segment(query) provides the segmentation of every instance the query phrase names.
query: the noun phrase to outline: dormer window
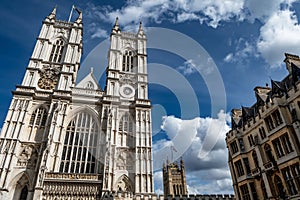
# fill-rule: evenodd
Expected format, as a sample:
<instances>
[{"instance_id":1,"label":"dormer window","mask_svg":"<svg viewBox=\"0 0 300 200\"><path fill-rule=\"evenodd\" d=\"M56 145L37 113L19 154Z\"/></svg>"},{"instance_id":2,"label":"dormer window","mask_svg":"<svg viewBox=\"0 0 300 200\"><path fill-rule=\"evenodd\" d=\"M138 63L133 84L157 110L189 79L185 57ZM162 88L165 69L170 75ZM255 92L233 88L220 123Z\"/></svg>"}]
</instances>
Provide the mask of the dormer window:
<instances>
[{"instance_id":1,"label":"dormer window","mask_svg":"<svg viewBox=\"0 0 300 200\"><path fill-rule=\"evenodd\" d=\"M60 63L61 61L64 48L64 41L61 39L60 39L56 41L53 45L49 60L51 62Z\"/></svg>"}]
</instances>

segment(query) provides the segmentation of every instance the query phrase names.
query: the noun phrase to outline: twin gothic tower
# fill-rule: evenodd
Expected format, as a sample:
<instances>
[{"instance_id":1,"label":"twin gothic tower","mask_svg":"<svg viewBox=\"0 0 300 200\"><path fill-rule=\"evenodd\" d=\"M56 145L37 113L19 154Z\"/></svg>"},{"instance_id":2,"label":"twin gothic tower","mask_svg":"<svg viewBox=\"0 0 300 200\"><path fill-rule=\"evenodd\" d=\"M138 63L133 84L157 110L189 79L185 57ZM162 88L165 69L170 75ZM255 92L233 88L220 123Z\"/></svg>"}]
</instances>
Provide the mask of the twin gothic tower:
<instances>
[{"instance_id":1,"label":"twin gothic tower","mask_svg":"<svg viewBox=\"0 0 300 200\"><path fill-rule=\"evenodd\" d=\"M56 20L56 8L45 18L21 85L16 87L0 136L0 199L98 199L106 193L121 192L136 194L153 194L152 143L151 106L148 97L146 39L141 23L137 33L122 32L117 19L111 32L110 39L111 43L108 55L108 65L106 71L106 86L104 90L99 86L92 71L76 85L76 79L79 68L82 51L82 12L74 22Z\"/></svg>"}]
</instances>

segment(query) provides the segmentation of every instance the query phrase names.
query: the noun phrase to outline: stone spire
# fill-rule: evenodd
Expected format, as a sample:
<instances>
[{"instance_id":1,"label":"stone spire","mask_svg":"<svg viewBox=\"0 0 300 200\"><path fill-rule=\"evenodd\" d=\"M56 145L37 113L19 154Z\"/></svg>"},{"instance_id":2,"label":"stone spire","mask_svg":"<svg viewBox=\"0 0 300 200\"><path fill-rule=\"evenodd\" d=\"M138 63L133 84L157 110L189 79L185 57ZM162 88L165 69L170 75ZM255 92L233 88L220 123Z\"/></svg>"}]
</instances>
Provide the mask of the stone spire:
<instances>
[{"instance_id":1,"label":"stone spire","mask_svg":"<svg viewBox=\"0 0 300 200\"><path fill-rule=\"evenodd\" d=\"M57 10L56 5L50 14L49 14L48 18L50 19L54 19L56 16L56 8Z\"/></svg>"},{"instance_id":2,"label":"stone spire","mask_svg":"<svg viewBox=\"0 0 300 200\"><path fill-rule=\"evenodd\" d=\"M112 30L112 33L120 33L121 30L119 26L118 17L116 17L116 20Z\"/></svg>"},{"instance_id":3,"label":"stone spire","mask_svg":"<svg viewBox=\"0 0 300 200\"><path fill-rule=\"evenodd\" d=\"M79 24L82 23L82 11L75 7L75 9L79 15L78 16L78 17L75 22Z\"/></svg>"},{"instance_id":4,"label":"stone spire","mask_svg":"<svg viewBox=\"0 0 300 200\"><path fill-rule=\"evenodd\" d=\"M142 22L140 21L138 32L138 37L144 37L145 35L142 25Z\"/></svg>"}]
</instances>

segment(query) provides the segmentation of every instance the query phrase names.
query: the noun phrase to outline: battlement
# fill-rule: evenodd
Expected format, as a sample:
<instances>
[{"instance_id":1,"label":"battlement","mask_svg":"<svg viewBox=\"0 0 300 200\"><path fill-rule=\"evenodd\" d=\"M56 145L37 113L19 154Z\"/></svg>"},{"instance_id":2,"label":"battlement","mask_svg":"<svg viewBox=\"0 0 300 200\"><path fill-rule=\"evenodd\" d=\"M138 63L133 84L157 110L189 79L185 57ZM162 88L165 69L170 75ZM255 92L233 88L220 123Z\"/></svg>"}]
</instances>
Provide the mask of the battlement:
<instances>
[{"instance_id":1,"label":"battlement","mask_svg":"<svg viewBox=\"0 0 300 200\"><path fill-rule=\"evenodd\" d=\"M105 200L235 200L235 196L232 194L200 194L180 195L182 196L176 195L174 197L170 194L167 198L163 195L151 194L153 195L139 195L141 194L133 195L132 193L124 192L117 192L119 193L105 194L102 199Z\"/></svg>"}]
</instances>

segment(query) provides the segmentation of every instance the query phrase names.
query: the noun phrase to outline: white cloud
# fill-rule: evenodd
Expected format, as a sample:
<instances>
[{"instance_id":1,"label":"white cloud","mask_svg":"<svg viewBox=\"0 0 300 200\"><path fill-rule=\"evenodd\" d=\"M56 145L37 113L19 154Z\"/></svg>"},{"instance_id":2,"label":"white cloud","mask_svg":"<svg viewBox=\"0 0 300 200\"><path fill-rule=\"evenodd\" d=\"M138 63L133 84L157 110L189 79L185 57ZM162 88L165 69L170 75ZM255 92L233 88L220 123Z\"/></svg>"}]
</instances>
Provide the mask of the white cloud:
<instances>
[{"instance_id":1,"label":"white cloud","mask_svg":"<svg viewBox=\"0 0 300 200\"><path fill-rule=\"evenodd\" d=\"M184 75L189 75L194 73L198 71L196 71L196 66L193 60L191 59L186 61L185 61L182 66L180 66L177 68L180 72L181 70Z\"/></svg>"},{"instance_id":2,"label":"white cloud","mask_svg":"<svg viewBox=\"0 0 300 200\"><path fill-rule=\"evenodd\" d=\"M192 74L195 73L199 72L204 75L206 75L210 74L214 70L212 66L213 61L211 57L207 58L206 60L202 59L201 60L201 55L199 55L194 59L190 59L184 62L182 66L177 67L177 69L187 76Z\"/></svg>"},{"instance_id":3,"label":"white cloud","mask_svg":"<svg viewBox=\"0 0 300 200\"><path fill-rule=\"evenodd\" d=\"M253 23L257 18L262 24L260 31L259 40L255 42L248 41L243 48L237 48L234 52L230 52L224 59L225 62L234 62L242 64L247 63L247 58L251 55L257 56L257 52L272 66L276 66L282 63L283 53L287 51L298 54L300 49L299 40L299 24L295 13L288 9L292 9L293 3L300 0L271 0L267 1L253 0L214 0L216 1L204 0L200 1L196 0L139 0L135 1L129 0L120 8L115 10L109 6L96 6L89 2L85 11L87 20L93 20L98 19L99 26L102 22L113 23L118 15L121 24L127 30L132 27L136 28L139 21L143 21L144 25L151 21L152 22L159 23L164 20L168 20L174 23L181 23L188 21L197 20L200 24L205 23L209 26L216 28L224 22L231 21L242 21L247 20ZM94 27L88 30L89 34L92 38L99 37L107 37L108 35L105 31L101 29ZM190 64L184 71L185 75L193 73L193 69Z\"/></svg>"},{"instance_id":4,"label":"white cloud","mask_svg":"<svg viewBox=\"0 0 300 200\"><path fill-rule=\"evenodd\" d=\"M136 1L127 1L125 5L120 9L114 10L110 7L98 7L89 2L86 12L89 18L96 17L107 22L113 23L117 15L124 26L131 24L135 24L142 20L145 24L149 20L159 23L163 20L167 19L173 22L182 22L190 20L199 20L200 23L206 22L210 26L216 28L220 22L229 20L233 18L240 20L243 20L243 14L244 0L218 0L214 1L206 0L202 1L192 0L175 0L171 1L167 0L140 0Z\"/></svg>"},{"instance_id":5,"label":"white cloud","mask_svg":"<svg viewBox=\"0 0 300 200\"><path fill-rule=\"evenodd\" d=\"M256 0L246 0L245 3L245 8L250 12L248 18L249 20L253 22L256 18L257 19L263 22L267 20L271 16L279 10L281 6L285 7L289 7L292 6L292 3L297 1L299 0L270 0L266 1Z\"/></svg>"},{"instance_id":6,"label":"white cloud","mask_svg":"<svg viewBox=\"0 0 300 200\"><path fill-rule=\"evenodd\" d=\"M229 55L228 53L224 59L225 62L230 62L234 61L233 53L229 53Z\"/></svg>"},{"instance_id":7,"label":"white cloud","mask_svg":"<svg viewBox=\"0 0 300 200\"><path fill-rule=\"evenodd\" d=\"M300 28L297 17L295 13L289 10L281 10L274 13L266 22L260 29L260 35L259 39L257 43L257 47L262 56L270 65L274 67L282 65L283 57L285 52L299 54L300 50Z\"/></svg>"},{"instance_id":8,"label":"white cloud","mask_svg":"<svg viewBox=\"0 0 300 200\"><path fill-rule=\"evenodd\" d=\"M108 34L106 30L99 28L97 28L93 34L91 36L92 40L94 38L107 38L108 36Z\"/></svg>"},{"instance_id":9,"label":"white cloud","mask_svg":"<svg viewBox=\"0 0 300 200\"><path fill-rule=\"evenodd\" d=\"M244 65L248 63L250 58L257 57L258 57L257 48L256 50L255 42L247 41L243 38L239 38L238 40L233 41L233 45L235 45L235 52L227 54L225 58L224 59L225 62L230 63L237 63L241 65Z\"/></svg>"},{"instance_id":10,"label":"white cloud","mask_svg":"<svg viewBox=\"0 0 300 200\"><path fill-rule=\"evenodd\" d=\"M183 156L187 170L187 183L189 186L189 193L232 193L231 179L227 163L227 156L228 154L224 138L229 129L230 117L228 113L224 113L224 111L220 111L216 119L208 117L204 118L196 118L192 120L184 120L176 118L173 116L164 117L162 128L166 133L170 140L161 140L154 142L153 148L154 158L154 165L161 167L163 162L168 158L171 159L171 150L170 146L173 145L177 150L173 152L174 156L174 160L182 156ZM158 190L161 183L155 182L155 186ZM184 144L190 144L187 149L183 149ZM161 181L163 180L157 179L154 181ZM165 149L165 152L161 152Z\"/></svg>"}]
</instances>

